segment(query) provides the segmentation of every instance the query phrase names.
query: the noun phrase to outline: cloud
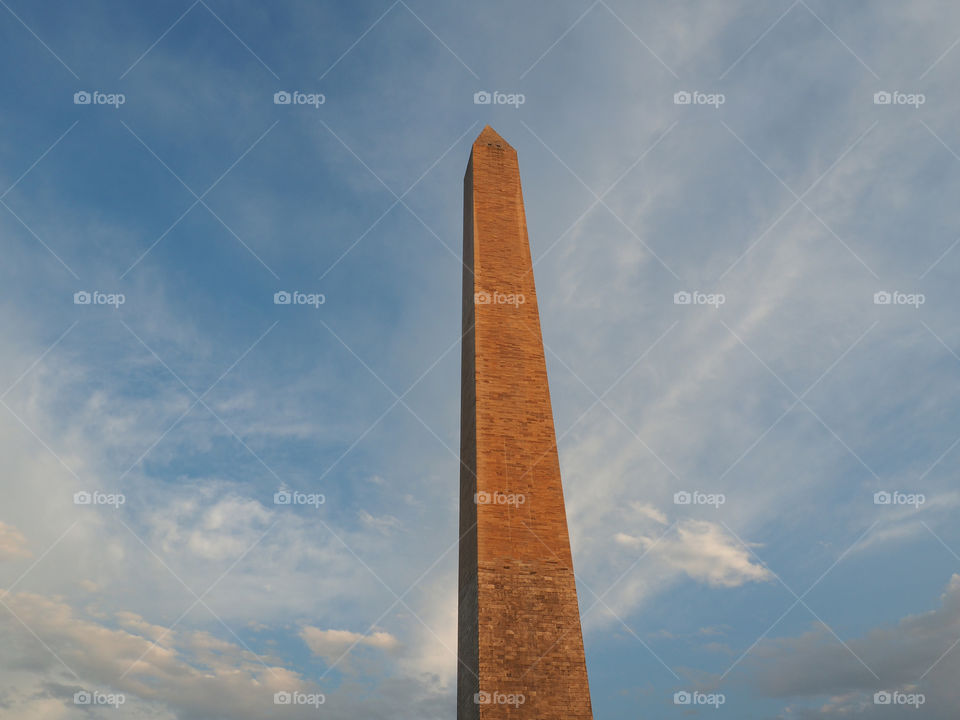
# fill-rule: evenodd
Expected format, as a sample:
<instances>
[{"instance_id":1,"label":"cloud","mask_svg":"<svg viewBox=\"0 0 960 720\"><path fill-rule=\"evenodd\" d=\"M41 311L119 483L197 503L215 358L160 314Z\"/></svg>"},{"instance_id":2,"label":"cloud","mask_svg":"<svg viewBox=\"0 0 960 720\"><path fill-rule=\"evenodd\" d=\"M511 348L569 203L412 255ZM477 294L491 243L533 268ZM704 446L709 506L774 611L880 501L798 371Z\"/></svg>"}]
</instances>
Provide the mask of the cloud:
<instances>
[{"instance_id":1,"label":"cloud","mask_svg":"<svg viewBox=\"0 0 960 720\"><path fill-rule=\"evenodd\" d=\"M652 505L634 501L629 505L641 516L653 520L662 525L667 525L668 521L666 515Z\"/></svg>"},{"instance_id":2,"label":"cloud","mask_svg":"<svg viewBox=\"0 0 960 720\"><path fill-rule=\"evenodd\" d=\"M407 621L413 629L410 633L410 653L402 661L404 672L438 691L453 689L455 685L458 668L457 652L458 644L458 593L449 591L457 587L458 577L455 561L443 566L429 581L421 582L416 591L421 604L415 605L419 619L408 613Z\"/></svg>"},{"instance_id":3,"label":"cloud","mask_svg":"<svg viewBox=\"0 0 960 720\"><path fill-rule=\"evenodd\" d=\"M960 503L960 494L954 491L938 492L916 508L910 505L902 506L883 506L882 522L857 544L851 551L855 553L875 551L892 544L903 544L918 537L930 538L930 526L936 527L948 522L955 509Z\"/></svg>"},{"instance_id":4,"label":"cloud","mask_svg":"<svg viewBox=\"0 0 960 720\"><path fill-rule=\"evenodd\" d=\"M170 631L150 624L134 613L117 613L115 627L80 616L66 603L33 593L14 593L5 600L10 609L0 620L9 641L0 652L0 661L9 670L46 668L59 674L66 671L77 688L108 688L145 701L162 700L183 720L206 718L257 718L273 713L273 692L294 689L307 691L314 686L267 654L258 656L238 644L212 640L206 633L183 630ZM43 639L44 644L38 643L34 633Z\"/></svg>"},{"instance_id":5,"label":"cloud","mask_svg":"<svg viewBox=\"0 0 960 720\"><path fill-rule=\"evenodd\" d=\"M941 596L939 608L925 612L906 616L894 625L878 626L855 638L845 640L845 648L828 629L818 624L802 635L765 640L752 651L747 664L749 672L741 672L739 679L765 695L784 698L815 698L831 695L830 700L815 710L807 710L798 717L841 718L853 716L860 718L889 717L888 708L873 706L873 693L880 691L923 692L926 697L922 717L937 720L955 717L960 695L955 679L960 671L960 653L956 643L960 635L960 575L954 573Z\"/></svg>"},{"instance_id":6,"label":"cloud","mask_svg":"<svg viewBox=\"0 0 960 720\"><path fill-rule=\"evenodd\" d=\"M164 516L158 513L153 518L158 525L166 520L162 544L165 550L182 543L191 555L206 560L220 560L239 557L248 550L269 525L273 514L260 503L250 498L227 497L201 510L198 517L190 518L193 527L184 533L184 525L176 520L186 520L189 515L179 518L175 515ZM188 501L187 508L194 509L196 505Z\"/></svg>"},{"instance_id":7,"label":"cloud","mask_svg":"<svg viewBox=\"0 0 960 720\"><path fill-rule=\"evenodd\" d=\"M26 538L19 529L14 526L0 522L0 561L7 559L22 557L31 557L32 553L28 550Z\"/></svg>"},{"instance_id":8,"label":"cloud","mask_svg":"<svg viewBox=\"0 0 960 720\"><path fill-rule=\"evenodd\" d=\"M81 718L71 701L74 692L81 689L125 694L124 712L128 717L186 720L252 720L275 715L274 692L324 693L324 715L335 720L346 720L359 715L378 719L440 717L448 696L420 678L383 673L363 675L364 690L347 679L335 686L322 687L307 676L289 668L271 652L255 653L238 642L225 640L203 630L165 628L149 623L134 612L119 612L105 618L90 618L58 599L30 593L12 593L5 600L11 611L0 614L0 630L7 641L0 647L0 668L18 683L0 695L0 709L16 717ZM398 639L384 630L365 634L303 626L300 635L314 654L327 657L354 644L391 654L401 649ZM284 707L284 716L299 720L316 718L315 708ZM375 681L377 692L369 693L369 681ZM48 678L63 678L53 684Z\"/></svg>"},{"instance_id":9,"label":"cloud","mask_svg":"<svg viewBox=\"0 0 960 720\"><path fill-rule=\"evenodd\" d=\"M367 634L358 633L345 630L324 630L311 626L304 626L299 634L314 655L321 657L329 664L335 662L355 647L362 646L387 651L395 650L399 645L397 639L389 633L382 631L377 631Z\"/></svg>"},{"instance_id":10,"label":"cloud","mask_svg":"<svg viewBox=\"0 0 960 720\"><path fill-rule=\"evenodd\" d=\"M773 579L773 574L766 568L756 563L749 551L719 525L706 521L687 519L678 524L676 534L669 534L659 539L646 536L633 536L620 532L614 537L617 543L624 546L637 548L661 559L670 566L681 570L693 579L717 587L737 587L749 582L765 582Z\"/></svg>"},{"instance_id":11,"label":"cloud","mask_svg":"<svg viewBox=\"0 0 960 720\"><path fill-rule=\"evenodd\" d=\"M381 516L375 516L364 510L359 510L358 515L359 519L363 526L385 535L391 534L395 530L402 528L402 522L396 517L389 514L385 514Z\"/></svg>"}]
</instances>

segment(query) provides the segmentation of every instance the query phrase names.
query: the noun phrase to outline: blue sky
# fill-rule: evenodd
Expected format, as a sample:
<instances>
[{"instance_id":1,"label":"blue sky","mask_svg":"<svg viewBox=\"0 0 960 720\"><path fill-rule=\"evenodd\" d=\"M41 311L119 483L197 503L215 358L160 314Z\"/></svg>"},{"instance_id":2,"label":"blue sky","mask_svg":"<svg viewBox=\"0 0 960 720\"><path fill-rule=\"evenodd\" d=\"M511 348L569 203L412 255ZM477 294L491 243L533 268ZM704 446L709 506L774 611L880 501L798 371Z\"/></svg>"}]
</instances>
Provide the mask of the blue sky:
<instances>
[{"instance_id":1,"label":"blue sky","mask_svg":"<svg viewBox=\"0 0 960 720\"><path fill-rule=\"evenodd\" d=\"M960 331L955 324L960 263L960 133L957 129L960 11L952 2L567 2L123 2L1 1L0 232L2 239L0 405L0 708L4 717L191 719L285 717L451 718L454 712L462 178L472 140L488 122L519 151L596 718L952 718L960 699L960 537L956 475L960 427ZM324 706L276 707L274 692L323 693ZM522 106L474 104L477 91L523 94ZM675 692L723 694L722 706L674 704ZM122 708L74 702L81 691L122 694ZM74 104L75 92L123 94L123 105ZM74 304L76 292L123 294L123 305ZM274 304L282 291L323 294L322 305ZM274 104L279 91L323 94L323 104ZM920 708L876 704L876 692L924 697ZM81 491L124 495L121 506L74 503ZM276 492L322 494L323 504L275 504ZM723 504L677 504L676 493L722 494ZM716 303L675 304L682 291ZM875 492L901 493L877 505Z\"/></svg>"}]
</instances>

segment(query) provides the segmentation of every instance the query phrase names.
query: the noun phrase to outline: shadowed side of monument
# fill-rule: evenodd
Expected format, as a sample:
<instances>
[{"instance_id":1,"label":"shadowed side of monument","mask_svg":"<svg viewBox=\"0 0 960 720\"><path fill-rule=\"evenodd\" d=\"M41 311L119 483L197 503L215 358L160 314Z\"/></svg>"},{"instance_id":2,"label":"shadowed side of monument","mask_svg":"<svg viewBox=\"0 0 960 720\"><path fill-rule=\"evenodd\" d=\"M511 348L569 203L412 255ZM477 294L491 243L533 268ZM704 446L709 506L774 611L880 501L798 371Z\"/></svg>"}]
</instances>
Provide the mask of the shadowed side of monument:
<instances>
[{"instance_id":1,"label":"shadowed side of monument","mask_svg":"<svg viewBox=\"0 0 960 720\"><path fill-rule=\"evenodd\" d=\"M499 718L576 719L592 718L577 597L569 540L517 156L515 150L488 125L474 143L464 182L463 350L462 354L458 678L458 720L494 720Z\"/></svg>"}]
</instances>

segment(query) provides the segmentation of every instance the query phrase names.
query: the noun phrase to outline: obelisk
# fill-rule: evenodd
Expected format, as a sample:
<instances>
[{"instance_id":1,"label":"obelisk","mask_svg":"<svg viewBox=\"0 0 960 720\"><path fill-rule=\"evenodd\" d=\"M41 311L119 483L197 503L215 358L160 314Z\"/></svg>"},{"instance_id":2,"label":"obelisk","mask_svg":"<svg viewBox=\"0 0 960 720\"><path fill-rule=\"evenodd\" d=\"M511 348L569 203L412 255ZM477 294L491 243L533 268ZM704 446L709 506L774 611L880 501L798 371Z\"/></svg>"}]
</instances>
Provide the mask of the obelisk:
<instances>
[{"instance_id":1,"label":"obelisk","mask_svg":"<svg viewBox=\"0 0 960 720\"><path fill-rule=\"evenodd\" d=\"M532 720L584 720L592 717L579 613L539 316L516 151L488 125L474 142L464 181L463 323L461 421L458 678L458 720L494 720L502 718L528 718Z\"/></svg>"}]
</instances>

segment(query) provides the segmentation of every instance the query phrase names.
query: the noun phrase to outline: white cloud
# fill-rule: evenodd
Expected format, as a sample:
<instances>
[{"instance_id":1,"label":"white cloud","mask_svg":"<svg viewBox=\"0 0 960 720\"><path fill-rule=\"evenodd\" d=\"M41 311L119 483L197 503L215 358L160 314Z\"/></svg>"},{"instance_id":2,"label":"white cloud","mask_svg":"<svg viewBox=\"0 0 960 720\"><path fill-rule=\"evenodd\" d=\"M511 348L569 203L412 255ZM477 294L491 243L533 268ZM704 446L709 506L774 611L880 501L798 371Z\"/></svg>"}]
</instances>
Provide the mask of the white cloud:
<instances>
[{"instance_id":1,"label":"white cloud","mask_svg":"<svg viewBox=\"0 0 960 720\"><path fill-rule=\"evenodd\" d=\"M384 535L390 534L394 531L402 528L402 522L396 517L390 514L386 514L379 516L375 516L364 510L359 510L358 515L359 519L363 526Z\"/></svg>"},{"instance_id":2,"label":"white cloud","mask_svg":"<svg viewBox=\"0 0 960 720\"><path fill-rule=\"evenodd\" d=\"M620 532L614 537L620 545L637 548L661 559L670 566L681 570L693 579L718 587L737 587L749 582L761 582L773 580L773 575L769 570L755 562L749 551L719 525L710 522L697 520L684 520L677 527L675 534L668 534L659 539L646 536L633 536Z\"/></svg>"},{"instance_id":3,"label":"white cloud","mask_svg":"<svg viewBox=\"0 0 960 720\"><path fill-rule=\"evenodd\" d=\"M380 650L391 651L397 648L399 644L397 639L389 633L382 631L375 631L368 634L363 634L345 630L324 630L311 626L304 626L299 634L314 655L321 657L328 663L333 663L357 646L371 647Z\"/></svg>"},{"instance_id":4,"label":"white cloud","mask_svg":"<svg viewBox=\"0 0 960 720\"><path fill-rule=\"evenodd\" d=\"M661 511L652 505L635 501L629 505L641 516L653 520L662 525L667 525L668 523L667 516Z\"/></svg>"},{"instance_id":5,"label":"white cloud","mask_svg":"<svg viewBox=\"0 0 960 720\"><path fill-rule=\"evenodd\" d=\"M413 605L417 610L420 619L412 617L409 612L404 614L410 630L410 651L402 661L402 666L406 674L423 682L425 686L441 691L455 687L458 668L457 652L458 642L458 598L457 587L458 579L455 562L447 564L430 582L419 583L418 592L419 603Z\"/></svg>"},{"instance_id":6,"label":"white cloud","mask_svg":"<svg viewBox=\"0 0 960 720\"><path fill-rule=\"evenodd\" d=\"M31 557L32 554L27 547L27 542L25 537L21 531L14 526L4 523L0 520L0 561L7 559L22 557Z\"/></svg>"},{"instance_id":7,"label":"white cloud","mask_svg":"<svg viewBox=\"0 0 960 720\"><path fill-rule=\"evenodd\" d=\"M419 677L393 677L391 672L364 675L364 683L376 680L377 693L362 692L347 679L336 687L324 687L287 666L270 652L256 654L242 645L199 630L177 628L170 630L147 622L136 613L123 611L95 620L59 600L31 593L13 593L5 599L11 611L0 614L0 630L7 641L0 647L0 668L17 683L0 695L0 710L25 718L86 718L71 702L74 691L84 689L125 694L124 712L128 717L170 720L252 720L275 715L274 692L295 691L325 694L324 715L335 720L357 717L386 718L399 706L402 718L435 717L445 695ZM327 658L355 644L391 655L402 649L397 638L382 629L365 634L303 626L300 635L314 653ZM316 709L285 708L284 715L296 720L316 717Z\"/></svg>"},{"instance_id":8,"label":"white cloud","mask_svg":"<svg viewBox=\"0 0 960 720\"><path fill-rule=\"evenodd\" d=\"M151 625L133 613L118 613L117 628L79 616L67 603L30 593L14 593L5 600L11 611L0 618L5 634L10 640L0 652L0 662L10 670L46 667L58 673L67 672L78 687L107 687L146 701L161 699L176 710L180 718L254 718L266 716L273 711L273 693L282 690L305 689L312 687L301 675L284 667L268 655L258 657L238 645L224 642L211 643L207 634L181 630L170 631ZM33 633L44 639L46 647L37 641Z\"/></svg>"}]
</instances>

